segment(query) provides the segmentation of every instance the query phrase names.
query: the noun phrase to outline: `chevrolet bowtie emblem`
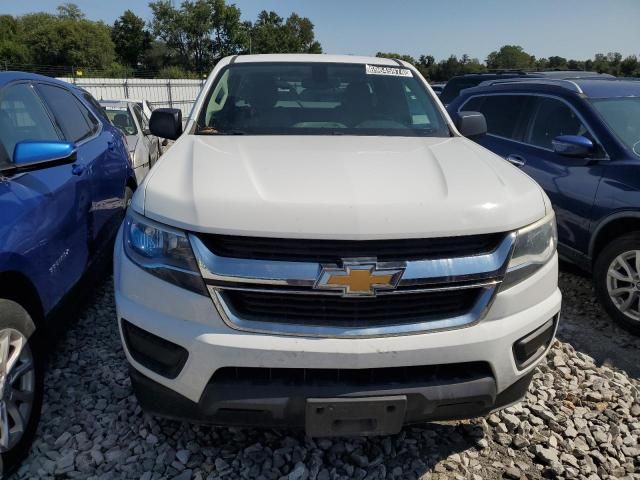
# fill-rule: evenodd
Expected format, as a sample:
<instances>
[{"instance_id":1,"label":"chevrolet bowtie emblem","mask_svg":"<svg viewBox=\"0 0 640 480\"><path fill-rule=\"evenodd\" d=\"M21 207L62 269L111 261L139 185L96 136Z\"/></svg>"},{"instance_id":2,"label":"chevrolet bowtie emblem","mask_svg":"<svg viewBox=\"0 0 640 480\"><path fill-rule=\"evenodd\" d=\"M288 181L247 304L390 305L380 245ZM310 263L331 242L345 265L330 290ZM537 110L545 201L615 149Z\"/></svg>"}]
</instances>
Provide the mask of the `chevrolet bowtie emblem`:
<instances>
[{"instance_id":1,"label":"chevrolet bowtie emblem","mask_svg":"<svg viewBox=\"0 0 640 480\"><path fill-rule=\"evenodd\" d=\"M332 266L324 266L315 284L313 289L334 290L340 290L345 297L352 296L374 296L379 290L388 290L396 288L404 271L404 267L395 265L393 267L382 266L374 261L344 261L343 268Z\"/></svg>"}]
</instances>

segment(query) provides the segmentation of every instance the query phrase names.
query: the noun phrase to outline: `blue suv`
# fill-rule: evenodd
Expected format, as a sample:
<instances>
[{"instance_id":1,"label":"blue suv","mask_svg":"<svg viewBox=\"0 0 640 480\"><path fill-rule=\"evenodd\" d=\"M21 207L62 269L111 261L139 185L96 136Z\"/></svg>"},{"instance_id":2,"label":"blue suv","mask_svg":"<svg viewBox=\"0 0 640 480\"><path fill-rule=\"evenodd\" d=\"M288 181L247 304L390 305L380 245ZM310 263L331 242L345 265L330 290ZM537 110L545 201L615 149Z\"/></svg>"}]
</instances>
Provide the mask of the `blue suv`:
<instances>
[{"instance_id":1,"label":"blue suv","mask_svg":"<svg viewBox=\"0 0 640 480\"><path fill-rule=\"evenodd\" d=\"M640 333L640 82L611 79L536 79L527 78L486 82L477 87L464 90L447 108L455 120L461 111L481 112L486 119L487 134L474 137L475 141L524 170L544 188L552 202L557 215L560 255L565 259L592 273L597 295L610 316L632 332Z\"/></svg>"},{"instance_id":2,"label":"blue suv","mask_svg":"<svg viewBox=\"0 0 640 480\"><path fill-rule=\"evenodd\" d=\"M101 263L100 258L110 259L113 239L136 184L122 133L109 123L98 103L89 94L70 85L47 77L15 72L0 73L0 451L5 468L13 468L27 452L37 426L43 394L43 359L46 331L59 308L71 297L81 279Z\"/></svg>"}]
</instances>

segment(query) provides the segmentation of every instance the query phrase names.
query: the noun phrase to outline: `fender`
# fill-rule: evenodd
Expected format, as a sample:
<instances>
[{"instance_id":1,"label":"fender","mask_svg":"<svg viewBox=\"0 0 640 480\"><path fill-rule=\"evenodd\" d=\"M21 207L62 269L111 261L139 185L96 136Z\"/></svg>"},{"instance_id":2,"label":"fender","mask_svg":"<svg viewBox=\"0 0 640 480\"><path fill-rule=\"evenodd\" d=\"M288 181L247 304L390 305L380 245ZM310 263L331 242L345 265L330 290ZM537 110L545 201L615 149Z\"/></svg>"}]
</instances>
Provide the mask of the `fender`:
<instances>
[{"instance_id":1,"label":"fender","mask_svg":"<svg viewBox=\"0 0 640 480\"><path fill-rule=\"evenodd\" d=\"M600 220L592 231L590 240L589 244L589 248L588 252L589 258L593 258L593 253L595 245L595 242L599 234L602 230L604 228L613 221L625 218L631 218L640 220L640 211L636 210L622 210L607 216Z\"/></svg>"}]
</instances>

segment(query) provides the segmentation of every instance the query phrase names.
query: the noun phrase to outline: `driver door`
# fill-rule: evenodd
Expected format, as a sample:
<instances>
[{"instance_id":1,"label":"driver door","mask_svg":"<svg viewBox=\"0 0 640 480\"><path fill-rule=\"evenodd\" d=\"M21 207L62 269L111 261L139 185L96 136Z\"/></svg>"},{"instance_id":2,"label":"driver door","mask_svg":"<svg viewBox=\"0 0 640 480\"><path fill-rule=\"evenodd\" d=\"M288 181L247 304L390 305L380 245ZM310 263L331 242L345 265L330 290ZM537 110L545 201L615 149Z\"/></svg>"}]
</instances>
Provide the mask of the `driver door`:
<instances>
[{"instance_id":1,"label":"driver door","mask_svg":"<svg viewBox=\"0 0 640 480\"><path fill-rule=\"evenodd\" d=\"M78 174L78 163L71 165L50 166L0 179L0 190L10 193L15 202L7 202L3 218L6 223L0 226L0 251L12 252L25 260L25 267L34 269L30 276L37 278L46 293L45 308L56 304L82 276L88 261L88 217L91 204L90 184L85 176ZM11 84L0 91L0 143L7 162L12 162L14 148L17 143L28 140L65 140L64 136L49 111L31 83Z\"/></svg>"},{"instance_id":2,"label":"driver door","mask_svg":"<svg viewBox=\"0 0 640 480\"><path fill-rule=\"evenodd\" d=\"M560 98L535 95L532 113L523 136L523 144L515 151L506 153L518 156L523 163L522 169L536 180L544 189L552 202L557 218L559 242L565 247L583 252L588 251L589 231L592 209L598 186L602 178L603 168L602 162L592 158L572 158L560 155L553 151L552 140L559 135L580 135L588 137L597 145L596 139L591 135L589 129L572 106ZM565 255L571 255L570 251L564 251Z\"/></svg>"}]
</instances>

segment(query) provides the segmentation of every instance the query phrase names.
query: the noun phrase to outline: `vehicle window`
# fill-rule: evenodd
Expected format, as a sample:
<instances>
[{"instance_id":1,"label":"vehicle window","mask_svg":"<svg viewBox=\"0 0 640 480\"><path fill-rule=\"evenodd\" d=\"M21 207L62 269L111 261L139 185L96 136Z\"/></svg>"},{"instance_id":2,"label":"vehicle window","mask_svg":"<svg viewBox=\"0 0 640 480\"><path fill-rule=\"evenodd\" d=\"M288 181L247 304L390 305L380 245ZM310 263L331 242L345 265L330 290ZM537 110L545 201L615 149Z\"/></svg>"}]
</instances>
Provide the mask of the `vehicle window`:
<instances>
[{"instance_id":1,"label":"vehicle window","mask_svg":"<svg viewBox=\"0 0 640 480\"><path fill-rule=\"evenodd\" d=\"M77 142L82 140L92 135L96 128L88 121L86 109L70 92L63 88L55 86L43 84L38 84L37 88L52 111L57 123L67 140Z\"/></svg>"},{"instance_id":2,"label":"vehicle window","mask_svg":"<svg viewBox=\"0 0 640 480\"><path fill-rule=\"evenodd\" d=\"M454 100L459 94L461 90L474 87L484 80L480 79L470 79L460 78L456 79L454 78L447 83L442 90L440 97L441 101L445 104L447 104Z\"/></svg>"},{"instance_id":3,"label":"vehicle window","mask_svg":"<svg viewBox=\"0 0 640 480\"><path fill-rule=\"evenodd\" d=\"M98 120L92 112L84 106L81 102L74 98L74 99L78 104L80 110L84 116L86 121L91 127L91 135L98 131L100 125Z\"/></svg>"},{"instance_id":4,"label":"vehicle window","mask_svg":"<svg viewBox=\"0 0 640 480\"><path fill-rule=\"evenodd\" d=\"M26 84L17 84L0 90L0 143L4 146L0 150L0 161L9 162L13 155L15 144L21 141L30 140L61 140L43 104L30 85Z\"/></svg>"},{"instance_id":5,"label":"vehicle window","mask_svg":"<svg viewBox=\"0 0 640 480\"><path fill-rule=\"evenodd\" d=\"M552 140L556 137L562 135L586 135L588 131L584 126L573 110L566 104L558 99L542 97L538 97L534 111L534 117L532 121L529 133L525 141L532 145L549 149L552 149Z\"/></svg>"},{"instance_id":6,"label":"vehicle window","mask_svg":"<svg viewBox=\"0 0 640 480\"><path fill-rule=\"evenodd\" d=\"M425 87L412 71L406 68L370 66L359 64L301 63L284 63L234 64L227 68L209 90L199 115L197 134L269 134L290 135L329 134L407 136L449 136L448 126Z\"/></svg>"},{"instance_id":7,"label":"vehicle window","mask_svg":"<svg viewBox=\"0 0 640 480\"><path fill-rule=\"evenodd\" d=\"M593 99L592 103L595 108L603 118L605 122L624 144L628 146L636 155L640 156L640 97L625 97L621 98L611 98Z\"/></svg>"},{"instance_id":8,"label":"vehicle window","mask_svg":"<svg viewBox=\"0 0 640 480\"><path fill-rule=\"evenodd\" d=\"M521 138L519 125L522 123L523 118L528 117L529 109L529 97L525 95L489 95L473 97L460 108L460 110L481 112L485 116L487 123L487 133L509 139L519 140Z\"/></svg>"},{"instance_id":9,"label":"vehicle window","mask_svg":"<svg viewBox=\"0 0 640 480\"><path fill-rule=\"evenodd\" d=\"M120 107L112 106L107 106L105 109L105 113L114 126L121 130L126 135L135 135L138 131L132 115L128 107L124 106Z\"/></svg>"},{"instance_id":10,"label":"vehicle window","mask_svg":"<svg viewBox=\"0 0 640 480\"><path fill-rule=\"evenodd\" d=\"M102 115L102 118L105 119L107 118L104 112L104 109L92 95L85 91L84 93L83 91L83 97L93 108L98 114Z\"/></svg>"}]
</instances>

